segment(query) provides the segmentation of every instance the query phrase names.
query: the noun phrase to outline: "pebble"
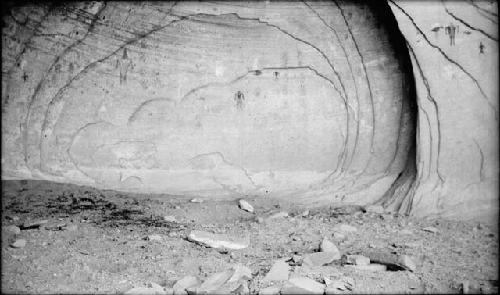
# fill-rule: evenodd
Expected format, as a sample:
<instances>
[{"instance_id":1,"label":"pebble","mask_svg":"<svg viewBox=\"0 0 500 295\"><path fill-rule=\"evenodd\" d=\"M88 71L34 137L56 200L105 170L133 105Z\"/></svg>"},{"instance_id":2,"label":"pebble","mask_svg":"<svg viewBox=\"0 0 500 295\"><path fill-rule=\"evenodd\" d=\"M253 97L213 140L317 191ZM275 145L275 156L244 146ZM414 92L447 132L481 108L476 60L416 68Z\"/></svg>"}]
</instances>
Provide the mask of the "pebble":
<instances>
[{"instance_id":1,"label":"pebble","mask_svg":"<svg viewBox=\"0 0 500 295\"><path fill-rule=\"evenodd\" d=\"M289 277L290 266L286 262L282 260L277 260L273 265L269 271L263 279L263 282L286 281Z\"/></svg>"},{"instance_id":2,"label":"pebble","mask_svg":"<svg viewBox=\"0 0 500 295\"><path fill-rule=\"evenodd\" d=\"M385 244L381 242L372 242L374 243L369 243L368 247L371 248L384 248L385 246Z\"/></svg>"},{"instance_id":3,"label":"pebble","mask_svg":"<svg viewBox=\"0 0 500 295\"><path fill-rule=\"evenodd\" d=\"M247 248L249 245L249 238L238 238L230 236L223 234L217 234L211 233L204 231L194 230L187 236L188 240L194 242L213 248L220 248L233 249L235 250Z\"/></svg>"},{"instance_id":4,"label":"pebble","mask_svg":"<svg viewBox=\"0 0 500 295\"><path fill-rule=\"evenodd\" d=\"M385 271L387 270L387 266L382 264L370 263L372 264L364 265L345 265L344 267L348 268L352 268L357 270L368 271L376 272L381 271Z\"/></svg>"},{"instance_id":5,"label":"pebble","mask_svg":"<svg viewBox=\"0 0 500 295\"><path fill-rule=\"evenodd\" d=\"M323 294L326 286L307 277L296 277L291 279L285 283L281 290L281 294Z\"/></svg>"},{"instance_id":6,"label":"pebble","mask_svg":"<svg viewBox=\"0 0 500 295\"><path fill-rule=\"evenodd\" d=\"M309 210L305 210L305 211L301 213L302 218L303 217L305 217L309 216L310 212Z\"/></svg>"},{"instance_id":7,"label":"pebble","mask_svg":"<svg viewBox=\"0 0 500 295\"><path fill-rule=\"evenodd\" d=\"M325 237L324 237L320 244L319 248L321 252L333 252L341 254L340 253L340 252L336 246L335 244L330 241Z\"/></svg>"},{"instance_id":8,"label":"pebble","mask_svg":"<svg viewBox=\"0 0 500 295\"><path fill-rule=\"evenodd\" d=\"M186 290L186 289L200 285L200 282L198 278L194 276L186 276L176 282L172 288L173 290L174 295L181 295L188 294Z\"/></svg>"},{"instance_id":9,"label":"pebble","mask_svg":"<svg viewBox=\"0 0 500 295\"><path fill-rule=\"evenodd\" d=\"M153 235L148 235L146 239L150 241L162 241L162 237L160 235L156 234L151 234Z\"/></svg>"},{"instance_id":10,"label":"pebble","mask_svg":"<svg viewBox=\"0 0 500 295\"><path fill-rule=\"evenodd\" d=\"M357 266L364 265L368 265L370 264L370 260L368 257L361 255L347 255L347 263L350 264L359 265Z\"/></svg>"},{"instance_id":11,"label":"pebble","mask_svg":"<svg viewBox=\"0 0 500 295\"><path fill-rule=\"evenodd\" d=\"M27 242L26 241L25 239L17 239L17 240L13 242L10 246L14 248L23 248L25 247Z\"/></svg>"},{"instance_id":12,"label":"pebble","mask_svg":"<svg viewBox=\"0 0 500 295\"><path fill-rule=\"evenodd\" d=\"M383 207L384 206L378 205L370 205L365 207L365 211L369 213L383 214L385 211Z\"/></svg>"},{"instance_id":13,"label":"pebble","mask_svg":"<svg viewBox=\"0 0 500 295\"><path fill-rule=\"evenodd\" d=\"M242 199L240 199L238 203L240 209L244 210L245 211L252 213L254 212L254 209L252 205L251 205L246 201Z\"/></svg>"},{"instance_id":14,"label":"pebble","mask_svg":"<svg viewBox=\"0 0 500 295\"><path fill-rule=\"evenodd\" d=\"M201 203L204 201L202 199L198 198L194 198L189 201L192 203Z\"/></svg>"},{"instance_id":15,"label":"pebble","mask_svg":"<svg viewBox=\"0 0 500 295\"><path fill-rule=\"evenodd\" d=\"M171 215L167 215L169 216L165 216L163 217L164 221L170 222L174 222L173 223L177 222L176 217Z\"/></svg>"},{"instance_id":16,"label":"pebble","mask_svg":"<svg viewBox=\"0 0 500 295\"><path fill-rule=\"evenodd\" d=\"M263 224L264 220L262 217L257 217L256 219L257 223L261 224L262 222Z\"/></svg>"},{"instance_id":17,"label":"pebble","mask_svg":"<svg viewBox=\"0 0 500 295\"><path fill-rule=\"evenodd\" d=\"M279 295L280 293L280 289L282 289L278 286L270 286L259 290L258 294L261 295Z\"/></svg>"},{"instance_id":18,"label":"pebble","mask_svg":"<svg viewBox=\"0 0 500 295\"><path fill-rule=\"evenodd\" d=\"M304 254L303 259L303 264L311 267L315 267L322 266L329 263L333 262L334 260L338 260L342 257L341 256L340 252L316 252L312 253Z\"/></svg>"},{"instance_id":19,"label":"pebble","mask_svg":"<svg viewBox=\"0 0 500 295\"><path fill-rule=\"evenodd\" d=\"M437 233L438 231L438 229L434 227L426 227L421 229L424 231L425 231L433 233Z\"/></svg>"},{"instance_id":20,"label":"pebble","mask_svg":"<svg viewBox=\"0 0 500 295\"><path fill-rule=\"evenodd\" d=\"M21 229L33 229L38 228L42 225L48 223L48 220L40 220L38 221L34 221L30 222L28 221L24 222L22 226L21 225Z\"/></svg>"},{"instance_id":21,"label":"pebble","mask_svg":"<svg viewBox=\"0 0 500 295\"><path fill-rule=\"evenodd\" d=\"M20 234L21 232L20 228L14 225L10 225L8 226L4 226L3 225L2 230L4 230L8 232L10 232L16 235Z\"/></svg>"}]
</instances>

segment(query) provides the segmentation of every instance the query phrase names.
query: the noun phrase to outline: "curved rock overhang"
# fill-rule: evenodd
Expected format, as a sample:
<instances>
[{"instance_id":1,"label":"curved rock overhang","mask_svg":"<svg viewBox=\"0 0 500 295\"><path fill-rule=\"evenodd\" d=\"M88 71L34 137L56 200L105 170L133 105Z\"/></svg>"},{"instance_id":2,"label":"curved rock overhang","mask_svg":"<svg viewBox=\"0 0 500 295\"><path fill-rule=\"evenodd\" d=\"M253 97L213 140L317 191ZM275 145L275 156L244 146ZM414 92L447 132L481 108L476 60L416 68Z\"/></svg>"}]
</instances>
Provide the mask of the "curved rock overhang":
<instances>
[{"instance_id":1,"label":"curved rock overhang","mask_svg":"<svg viewBox=\"0 0 500 295\"><path fill-rule=\"evenodd\" d=\"M473 217L490 212L498 200L498 140L491 137L497 130L498 88L492 79L498 66L497 30L485 21L478 28L473 20L495 19L497 6L474 2L463 4L440 2L425 5L408 1L370 2L274 2L215 2L73 3L65 5L26 5L8 8L3 17L2 70L2 178L27 178L69 182L127 191L237 197L246 194L282 197L307 205L380 203L391 210L423 216ZM483 46L474 64L466 54L456 53L456 47L478 42ZM464 5L472 6L481 17L464 14ZM449 47L451 27L462 27ZM436 29L429 27L434 18L440 18ZM461 128L482 128L473 132ZM457 162L471 168L462 170Z\"/></svg>"}]
</instances>

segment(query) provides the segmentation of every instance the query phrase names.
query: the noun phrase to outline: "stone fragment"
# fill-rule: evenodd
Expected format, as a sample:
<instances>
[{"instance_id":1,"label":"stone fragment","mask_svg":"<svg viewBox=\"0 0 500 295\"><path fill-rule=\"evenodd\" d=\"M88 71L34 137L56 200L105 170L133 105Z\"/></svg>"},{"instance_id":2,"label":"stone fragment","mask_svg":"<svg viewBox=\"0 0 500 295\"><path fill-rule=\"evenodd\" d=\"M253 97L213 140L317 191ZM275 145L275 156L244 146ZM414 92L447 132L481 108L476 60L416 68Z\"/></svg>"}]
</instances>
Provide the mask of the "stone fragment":
<instances>
[{"instance_id":1,"label":"stone fragment","mask_svg":"<svg viewBox=\"0 0 500 295\"><path fill-rule=\"evenodd\" d=\"M387 270L387 266L382 264L372 263L371 263L367 265L345 265L346 268L352 268L357 270L366 271L378 272L379 271L385 271Z\"/></svg>"},{"instance_id":2,"label":"stone fragment","mask_svg":"<svg viewBox=\"0 0 500 295\"><path fill-rule=\"evenodd\" d=\"M25 247L27 242L26 241L25 239L17 239L17 240L13 242L10 246L13 248L23 248Z\"/></svg>"},{"instance_id":3,"label":"stone fragment","mask_svg":"<svg viewBox=\"0 0 500 295\"><path fill-rule=\"evenodd\" d=\"M286 282L283 286L281 290L281 294L285 295L286 294L323 294L326 286L307 277L295 277Z\"/></svg>"},{"instance_id":4,"label":"stone fragment","mask_svg":"<svg viewBox=\"0 0 500 295\"><path fill-rule=\"evenodd\" d=\"M218 234L210 233L205 231L193 230L188 236L188 240L194 242L213 248L220 248L233 249L235 250L247 248L249 245L249 238L239 238L230 236L223 234Z\"/></svg>"},{"instance_id":5,"label":"stone fragment","mask_svg":"<svg viewBox=\"0 0 500 295\"><path fill-rule=\"evenodd\" d=\"M261 217L257 217L256 220L258 224L259 222L259 224L264 222L264 219Z\"/></svg>"},{"instance_id":6,"label":"stone fragment","mask_svg":"<svg viewBox=\"0 0 500 295\"><path fill-rule=\"evenodd\" d=\"M278 286L270 286L259 290L258 294L261 295L279 295L280 293L281 288Z\"/></svg>"},{"instance_id":7,"label":"stone fragment","mask_svg":"<svg viewBox=\"0 0 500 295\"><path fill-rule=\"evenodd\" d=\"M341 223L342 224L338 224L333 227L333 231L339 233L346 235L357 231L357 228L353 226L347 224Z\"/></svg>"},{"instance_id":8,"label":"stone fragment","mask_svg":"<svg viewBox=\"0 0 500 295\"><path fill-rule=\"evenodd\" d=\"M335 280L328 284L325 290L325 294L342 294L346 291L348 290L352 290L353 286L353 282L349 280Z\"/></svg>"},{"instance_id":9,"label":"stone fragment","mask_svg":"<svg viewBox=\"0 0 500 295\"><path fill-rule=\"evenodd\" d=\"M335 244L334 244L325 237L321 242L319 248L321 252L333 252L341 254L340 253L340 252L336 246Z\"/></svg>"},{"instance_id":10,"label":"stone fragment","mask_svg":"<svg viewBox=\"0 0 500 295\"><path fill-rule=\"evenodd\" d=\"M303 265L306 265L312 267L317 267L325 265L330 263L341 258L341 254L338 252L315 252L313 253L309 253L304 255L303 258Z\"/></svg>"},{"instance_id":11,"label":"stone fragment","mask_svg":"<svg viewBox=\"0 0 500 295\"><path fill-rule=\"evenodd\" d=\"M160 235L156 234L150 234L152 235L148 235L146 238L147 240L152 241L156 241L160 242L162 241L162 237Z\"/></svg>"},{"instance_id":12,"label":"stone fragment","mask_svg":"<svg viewBox=\"0 0 500 295\"><path fill-rule=\"evenodd\" d=\"M5 217L7 220L11 220L15 222L18 221L19 221L20 218L17 216L6 215Z\"/></svg>"},{"instance_id":13,"label":"stone fragment","mask_svg":"<svg viewBox=\"0 0 500 295\"><path fill-rule=\"evenodd\" d=\"M416 264L410 256L406 255L400 255L399 258L399 263L405 268L413 272L417 270L417 266Z\"/></svg>"},{"instance_id":14,"label":"stone fragment","mask_svg":"<svg viewBox=\"0 0 500 295\"><path fill-rule=\"evenodd\" d=\"M301 213L302 218L303 217L305 217L309 216L310 212L309 210L305 210L305 211Z\"/></svg>"},{"instance_id":15,"label":"stone fragment","mask_svg":"<svg viewBox=\"0 0 500 295\"><path fill-rule=\"evenodd\" d=\"M66 229L67 225L66 223L57 223L59 224L55 224L47 225L46 224L45 229L50 230L57 231L61 230Z\"/></svg>"},{"instance_id":16,"label":"stone fragment","mask_svg":"<svg viewBox=\"0 0 500 295\"><path fill-rule=\"evenodd\" d=\"M28 221L24 222L22 226L21 227L22 230L31 229L39 228L42 225L48 223L48 220L39 220L37 221Z\"/></svg>"},{"instance_id":17,"label":"stone fragment","mask_svg":"<svg viewBox=\"0 0 500 295\"><path fill-rule=\"evenodd\" d=\"M187 294L187 293L186 289L200 285L200 282L198 278L194 276L186 276L176 282L172 288L173 290L173 294L176 295L183 295Z\"/></svg>"},{"instance_id":18,"label":"stone fragment","mask_svg":"<svg viewBox=\"0 0 500 295\"><path fill-rule=\"evenodd\" d=\"M190 200L190 202L195 203L202 203L203 201L203 199L198 198L194 198Z\"/></svg>"},{"instance_id":19,"label":"stone fragment","mask_svg":"<svg viewBox=\"0 0 500 295\"><path fill-rule=\"evenodd\" d=\"M240 284L238 288L231 292L232 295L249 295L250 293L250 291L248 287L248 283L246 282L244 282Z\"/></svg>"},{"instance_id":20,"label":"stone fragment","mask_svg":"<svg viewBox=\"0 0 500 295\"><path fill-rule=\"evenodd\" d=\"M378 205L370 205L365 207L365 211L369 213L383 214L385 211L383 207L384 206Z\"/></svg>"},{"instance_id":21,"label":"stone fragment","mask_svg":"<svg viewBox=\"0 0 500 295\"><path fill-rule=\"evenodd\" d=\"M253 213L254 211L254 210L253 206L248 203L248 202L243 199L240 199L238 203L240 209L241 209L248 212Z\"/></svg>"},{"instance_id":22,"label":"stone fragment","mask_svg":"<svg viewBox=\"0 0 500 295\"><path fill-rule=\"evenodd\" d=\"M263 282L286 281L289 277L290 266L286 262L282 260L277 260L273 265L270 270L263 279Z\"/></svg>"},{"instance_id":23,"label":"stone fragment","mask_svg":"<svg viewBox=\"0 0 500 295\"><path fill-rule=\"evenodd\" d=\"M168 215L163 217L164 221L176 223L174 222L177 222L176 217L172 215Z\"/></svg>"},{"instance_id":24,"label":"stone fragment","mask_svg":"<svg viewBox=\"0 0 500 295\"><path fill-rule=\"evenodd\" d=\"M370 264L370 260L368 257L361 255L347 255L347 262L348 264L361 265L368 265Z\"/></svg>"},{"instance_id":25,"label":"stone fragment","mask_svg":"<svg viewBox=\"0 0 500 295\"><path fill-rule=\"evenodd\" d=\"M427 232L436 233L438 232L438 229L434 227L430 227L432 226L428 227L422 228L422 230Z\"/></svg>"},{"instance_id":26,"label":"stone fragment","mask_svg":"<svg viewBox=\"0 0 500 295\"><path fill-rule=\"evenodd\" d=\"M222 272L217 273L207 278L199 287L193 288L194 287L187 288L188 293L201 294L227 294L232 293L241 286L241 284L251 279L251 270L247 267L240 264L237 264L230 269Z\"/></svg>"},{"instance_id":27,"label":"stone fragment","mask_svg":"<svg viewBox=\"0 0 500 295\"><path fill-rule=\"evenodd\" d=\"M21 231L20 228L14 225L11 225L7 226L2 226L2 231L10 232L11 233L16 235L20 234Z\"/></svg>"},{"instance_id":28,"label":"stone fragment","mask_svg":"<svg viewBox=\"0 0 500 295\"><path fill-rule=\"evenodd\" d=\"M346 239L346 235L342 233L336 232L335 232L331 235L333 235L333 239L337 241L342 241Z\"/></svg>"}]
</instances>

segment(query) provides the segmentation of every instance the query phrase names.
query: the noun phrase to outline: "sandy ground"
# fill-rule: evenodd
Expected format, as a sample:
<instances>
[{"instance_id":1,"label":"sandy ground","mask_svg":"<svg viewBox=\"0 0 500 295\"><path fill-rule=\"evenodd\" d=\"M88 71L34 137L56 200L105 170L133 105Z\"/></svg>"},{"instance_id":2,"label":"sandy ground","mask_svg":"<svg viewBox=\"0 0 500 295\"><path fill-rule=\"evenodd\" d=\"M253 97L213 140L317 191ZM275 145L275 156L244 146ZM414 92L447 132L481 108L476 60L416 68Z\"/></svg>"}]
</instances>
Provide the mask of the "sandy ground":
<instances>
[{"instance_id":1,"label":"sandy ground","mask_svg":"<svg viewBox=\"0 0 500 295\"><path fill-rule=\"evenodd\" d=\"M235 200L192 202L190 197L133 194L41 181L2 181L2 293L120 293L152 282L168 288L186 275L198 276L202 281L209 276L239 263L251 269L252 275L248 288L253 295L270 284L261 281L275 261L315 252L324 236L334 242L343 254L363 254L367 251L395 254L407 254L417 265L417 270L364 271L345 266L337 262L318 267L308 267L290 261L292 274L306 276L322 283L325 278L333 280L351 280L352 288L338 293L461 293L465 282L470 293L498 293L498 227L491 224L437 220L413 220L406 217L365 212L359 207L310 209L309 215L301 216L304 210L284 201L266 198L244 197L255 209L254 214L241 210ZM186 240L186 236L194 229L251 239L246 249L226 251L205 247ZM334 232L334 226L342 223L354 226L357 230L340 238ZM16 234L9 225L20 226L47 219L45 224L23 229ZM24 247L14 248L10 245L18 239L27 240ZM267 219L276 212L287 212L289 216ZM158 234L161 240L147 240L147 235ZM425 227L434 227L438 232L424 231ZM172 216L176 219L165 220L163 216Z\"/></svg>"}]
</instances>

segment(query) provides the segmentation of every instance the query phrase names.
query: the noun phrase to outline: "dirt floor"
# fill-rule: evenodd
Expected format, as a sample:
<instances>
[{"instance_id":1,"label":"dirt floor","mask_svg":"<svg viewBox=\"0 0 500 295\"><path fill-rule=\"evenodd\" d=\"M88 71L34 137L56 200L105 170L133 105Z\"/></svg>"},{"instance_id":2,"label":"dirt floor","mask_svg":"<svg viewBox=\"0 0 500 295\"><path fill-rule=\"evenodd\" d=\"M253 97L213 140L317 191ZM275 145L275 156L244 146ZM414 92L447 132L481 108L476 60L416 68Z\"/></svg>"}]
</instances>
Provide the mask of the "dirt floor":
<instances>
[{"instance_id":1,"label":"dirt floor","mask_svg":"<svg viewBox=\"0 0 500 295\"><path fill-rule=\"evenodd\" d=\"M256 209L254 214L239 209L237 200L192 202L190 197L133 194L41 181L22 181L2 181L2 293L119 293L154 282L169 290L176 281L188 275L195 275L202 281L209 276L239 263L251 269L252 277L248 285L251 295L270 284L261 281L276 260L284 259L290 262L292 274L306 276L324 284L325 279L350 281L352 286L338 293L460 293L498 293L498 227L493 224L436 220L414 220L401 216L364 212L363 208L357 207L310 209L309 214L287 202L266 198L244 197ZM288 259L316 251L324 236L334 242L343 254L362 254L368 251L395 254L407 254L418 265L415 271L404 270L372 271L361 270L335 262L319 267L308 267ZM205 247L185 239L192 229L249 238L250 246L240 250L222 250ZM340 237L333 231L337 224L346 224L356 227L356 231ZM18 239L26 239L26 245L15 248L11 245ZM287 217L267 218L278 212L288 212ZM146 239L151 234L159 234L160 240ZM17 225L21 230L17 234L11 225ZM432 226L437 232L422 230ZM47 219L45 224L36 223Z\"/></svg>"}]
</instances>

